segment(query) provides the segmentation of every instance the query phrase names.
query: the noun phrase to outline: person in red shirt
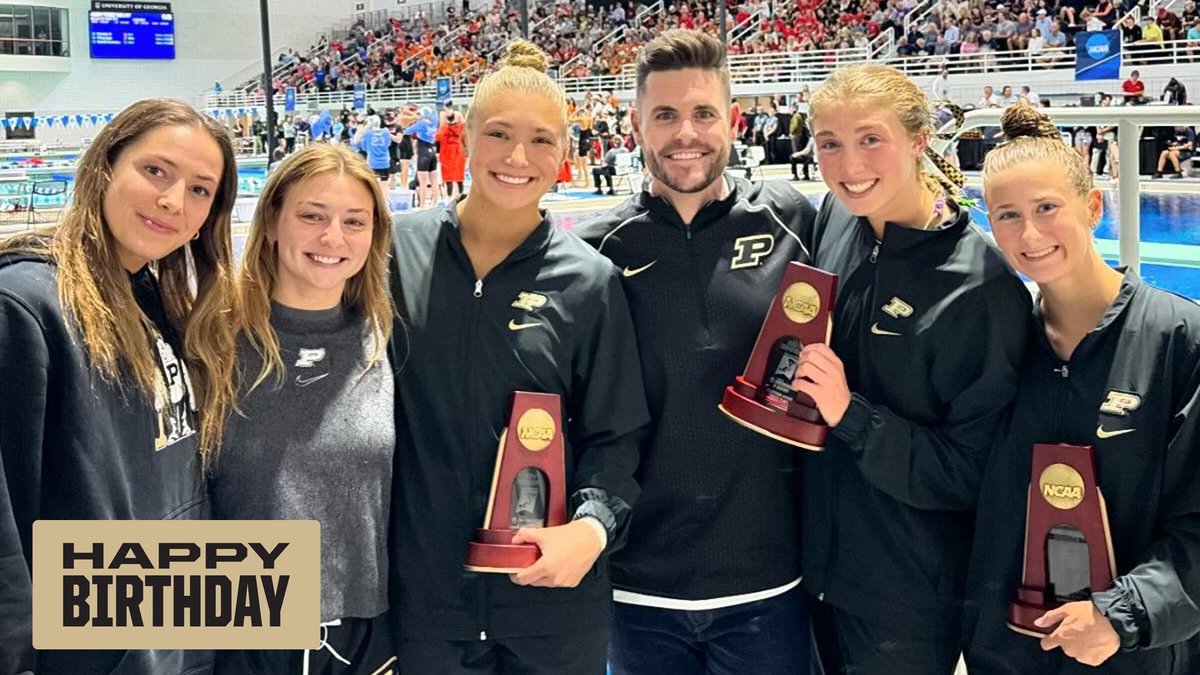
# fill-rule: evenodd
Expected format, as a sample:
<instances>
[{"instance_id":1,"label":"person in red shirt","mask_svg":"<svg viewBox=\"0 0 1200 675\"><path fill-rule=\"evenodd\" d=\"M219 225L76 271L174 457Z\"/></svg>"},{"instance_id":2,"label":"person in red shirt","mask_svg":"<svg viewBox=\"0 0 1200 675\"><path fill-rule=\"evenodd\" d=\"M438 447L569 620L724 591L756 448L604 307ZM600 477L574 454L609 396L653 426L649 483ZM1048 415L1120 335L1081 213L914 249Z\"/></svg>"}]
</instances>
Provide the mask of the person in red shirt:
<instances>
[{"instance_id":1,"label":"person in red shirt","mask_svg":"<svg viewBox=\"0 0 1200 675\"><path fill-rule=\"evenodd\" d=\"M1125 95L1125 102L1127 105L1145 103L1145 83L1140 78L1140 74L1138 70L1133 70L1130 74L1129 78L1123 82L1122 89Z\"/></svg>"}]
</instances>

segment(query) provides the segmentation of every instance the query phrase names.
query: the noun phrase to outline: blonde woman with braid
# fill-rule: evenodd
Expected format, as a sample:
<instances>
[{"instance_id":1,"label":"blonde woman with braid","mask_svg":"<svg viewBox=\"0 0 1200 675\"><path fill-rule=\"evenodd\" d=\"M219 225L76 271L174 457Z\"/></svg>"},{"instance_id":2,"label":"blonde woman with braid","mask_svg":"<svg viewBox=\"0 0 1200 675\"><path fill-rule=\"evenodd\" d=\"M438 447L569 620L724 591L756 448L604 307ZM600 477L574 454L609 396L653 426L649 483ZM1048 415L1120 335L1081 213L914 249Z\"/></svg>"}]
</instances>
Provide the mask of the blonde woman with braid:
<instances>
[{"instance_id":1,"label":"blonde woman with braid","mask_svg":"<svg viewBox=\"0 0 1200 675\"><path fill-rule=\"evenodd\" d=\"M1095 249L1093 231L1103 215L1103 200L1084 159L1062 141L1058 129L1045 114L1024 105L1007 108L1001 121L1007 143L988 153L983 170L984 192L995 240L1013 266L1038 285L1034 330L1007 433L992 452L979 500L975 544L971 559L965 629L967 663L972 675L1072 674L1185 675L1200 670L1200 378L1200 310L1194 302L1145 284L1133 268L1111 269ZM1062 443L1093 447L1099 492L1104 496L1116 575L1111 588L1081 588L1060 583L1053 591L1061 604L1035 621L1048 635L1040 639L1015 632L1006 626L1007 610L1021 584L1026 532L1026 509L1034 443ZM1088 548L1105 547L1104 542L1088 541Z\"/></svg>"},{"instance_id":2,"label":"blonde woman with braid","mask_svg":"<svg viewBox=\"0 0 1200 675\"><path fill-rule=\"evenodd\" d=\"M35 651L31 642L31 539L33 522L40 519L185 520L206 518L209 511L202 470L218 446L231 401L233 352L230 218L237 185L233 144L224 127L179 101L152 98L134 104L112 118L77 163L75 196L56 229L0 243L0 563L0 672L173 675L210 672L212 654L177 651Z\"/></svg>"},{"instance_id":3,"label":"blonde woman with braid","mask_svg":"<svg viewBox=\"0 0 1200 675\"><path fill-rule=\"evenodd\" d=\"M241 675L303 672L312 675L373 675L395 661L387 623L387 538L395 432L393 375L387 350L394 316L386 278L392 226L381 184L362 157L343 146L316 143L293 153L271 172L252 222L239 278L238 411L229 421L212 480L215 518L243 520L318 520L321 524L321 644L316 651L252 650L220 653L218 675Z\"/></svg>"},{"instance_id":4,"label":"blonde woman with braid","mask_svg":"<svg viewBox=\"0 0 1200 675\"><path fill-rule=\"evenodd\" d=\"M538 203L555 182L569 140L562 88L546 75L548 57L531 43L519 39L509 45L501 66L481 81L465 118L472 182L469 192L445 208L399 218L394 237L393 292L406 326L407 359L396 383L403 451L397 453L392 532L392 604L397 612L399 672L444 675L601 675L605 674L612 597L607 555L622 546L638 488L632 476L638 460L637 437L648 418L634 331L618 270L576 236L559 229ZM544 527L535 525L545 508L512 518L519 528L513 543L535 544L543 554L534 564L512 575L463 572L468 545L487 513L499 442L514 390L558 394L562 403L568 524Z\"/></svg>"},{"instance_id":5,"label":"blonde woman with braid","mask_svg":"<svg viewBox=\"0 0 1200 675\"><path fill-rule=\"evenodd\" d=\"M825 672L864 675L937 675L953 673L959 653L960 611L975 499L990 442L1015 391L1016 374L1029 326L1029 293L955 199L959 175L930 150L931 107L919 88L891 66L863 65L837 70L812 97L810 115L822 177L829 188L808 245L815 265L839 275L831 344L806 344L798 359L796 387L811 396L832 429L824 452L804 455L803 585L815 599L813 619ZM926 159L940 167L937 174L926 167Z\"/></svg>"}]
</instances>

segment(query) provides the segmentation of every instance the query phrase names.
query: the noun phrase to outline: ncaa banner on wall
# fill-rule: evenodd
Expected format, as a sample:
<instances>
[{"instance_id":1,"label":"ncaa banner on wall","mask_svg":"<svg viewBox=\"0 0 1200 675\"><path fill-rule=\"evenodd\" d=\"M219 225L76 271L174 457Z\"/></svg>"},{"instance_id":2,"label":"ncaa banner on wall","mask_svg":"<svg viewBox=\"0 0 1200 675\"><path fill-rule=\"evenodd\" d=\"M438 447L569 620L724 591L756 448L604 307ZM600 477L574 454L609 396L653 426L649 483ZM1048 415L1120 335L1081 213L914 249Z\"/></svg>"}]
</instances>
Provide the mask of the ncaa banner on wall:
<instances>
[{"instance_id":1,"label":"ncaa banner on wall","mask_svg":"<svg viewBox=\"0 0 1200 675\"><path fill-rule=\"evenodd\" d=\"M451 78L447 77L439 77L436 81L436 100L438 105L441 106L445 104L445 102L451 99Z\"/></svg>"},{"instance_id":2,"label":"ncaa banner on wall","mask_svg":"<svg viewBox=\"0 0 1200 675\"><path fill-rule=\"evenodd\" d=\"M1077 33L1075 37L1076 57L1076 66L1075 77L1076 81L1089 80L1118 79L1121 62L1121 34L1119 30L1102 31Z\"/></svg>"}]
</instances>

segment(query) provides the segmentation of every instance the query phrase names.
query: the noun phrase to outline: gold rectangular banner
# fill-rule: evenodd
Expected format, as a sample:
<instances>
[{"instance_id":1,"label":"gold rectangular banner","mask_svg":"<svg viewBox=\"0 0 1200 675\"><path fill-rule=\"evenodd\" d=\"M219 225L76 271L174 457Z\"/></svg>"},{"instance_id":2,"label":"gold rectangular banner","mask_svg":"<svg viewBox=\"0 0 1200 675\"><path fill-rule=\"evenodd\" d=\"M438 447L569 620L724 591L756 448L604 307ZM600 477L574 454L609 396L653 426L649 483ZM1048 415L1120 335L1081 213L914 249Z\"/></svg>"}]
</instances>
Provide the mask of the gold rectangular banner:
<instances>
[{"instance_id":1,"label":"gold rectangular banner","mask_svg":"<svg viewBox=\"0 0 1200 675\"><path fill-rule=\"evenodd\" d=\"M312 649L320 644L320 522L310 521L41 521L33 525L33 646L38 649Z\"/></svg>"}]
</instances>

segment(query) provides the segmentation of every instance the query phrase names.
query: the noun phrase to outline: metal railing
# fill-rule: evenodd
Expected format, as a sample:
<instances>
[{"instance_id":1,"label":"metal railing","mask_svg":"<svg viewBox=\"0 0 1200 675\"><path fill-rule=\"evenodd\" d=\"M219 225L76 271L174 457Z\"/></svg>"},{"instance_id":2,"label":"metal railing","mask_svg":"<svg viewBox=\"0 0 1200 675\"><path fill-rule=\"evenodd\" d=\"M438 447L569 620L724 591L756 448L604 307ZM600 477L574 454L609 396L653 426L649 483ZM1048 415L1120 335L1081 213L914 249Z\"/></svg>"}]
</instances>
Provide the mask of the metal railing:
<instances>
[{"instance_id":1,"label":"metal railing","mask_svg":"<svg viewBox=\"0 0 1200 675\"><path fill-rule=\"evenodd\" d=\"M936 0L923 0L905 15L903 26L904 35L912 31L913 25L920 26L935 9L937 4Z\"/></svg>"},{"instance_id":2,"label":"metal railing","mask_svg":"<svg viewBox=\"0 0 1200 675\"><path fill-rule=\"evenodd\" d=\"M887 30L882 31L869 42L867 48L868 60L885 61L892 59L895 54L895 36L893 31Z\"/></svg>"},{"instance_id":3,"label":"metal railing","mask_svg":"<svg viewBox=\"0 0 1200 675\"><path fill-rule=\"evenodd\" d=\"M1188 106L1120 106L1107 107L1050 108L1046 110L1056 125L1066 127L1115 124L1118 128L1118 138L1122 139L1120 150L1121 165L1129 168L1120 172L1118 180L1118 210L1119 222L1118 241L1121 264L1131 266L1135 271L1140 269L1140 218L1139 181L1140 149L1138 141L1142 127L1156 126L1195 125L1198 117L1196 111ZM987 127L998 127L1004 109L993 108L968 111L962 126L955 130L952 122L941 130L946 133L955 132L956 139L965 132Z\"/></svg>"},{"instance_id":4,"label":"metal railing","mask_svg":"<svg viewBox=\"0 0 1200 675\"><path fill-rule=\"evenodd\" d=\"M918 77L935 74L945 65L949 67L952 73L972 73L1032 71L1075 68L1075 47L1049 48L1034 56L1022 51L993 51L970 54L952 54L940 56L921 56L899 57L889 62L907 75ZM1191 44L1186 40L1176 40L1160 45L1122 45L1122 66L1185 65L1193 67L1200 63L1200 45Z\"/></svg>"},{"instance_id":5,"label":"metal railing","mask_svg":"<svg viewBox=\"0 0 1200 675\"><path fill-rule=\"evenodd\" d=\"M882 58L873 42L869 49L856 48L844 50L731 55L729 60L732 83L735 87L767 83L813 82L820 79L839 66ZM937 74L942 65L948 65L953 73L1015 73L1035 71L1072 72L1074 67L1074 49L1047 50L1041 58L1059 57L1051 61L1043 61L1024 52L992 52L977 54L894 58L888 62L915 80ZM1179 39L1147 50L1143 46L1123 55L1125 66L1178 65L1194 68L1200 63L1200 46ZM570 96L590 91L632 91L634 82L632 65L627 65L621 74L578 78L560 77L559 82ZM366 99L373 104L393 101L431 102L436 99L435 82L427 85L368 90ZM353 91L301 93L298 97L298 106L303 109L311 105L320 108L348 106L353 100ZM218 96L206 91L197 101L200 108L261 106L263 99L237 92ZM473 94L474 86L460 80L452 82L452 94L456 100L467 100ZM564 75L569 71L559 70Z\"/></svg>"},{"instance_id":6,"label":"metal railing","mask_svg":"<svg viewBox=\"0 0 1200 675\"><path fill-rule=\"evenodd\" d=\"M740 22L736 23L728 32L729 42L733 43L738 42L744 42L747 37L757 33L763 16L765 13L761 8L756 10ZM718 0L723 2L726 0Z\"/></svg>"}]
</instances>

